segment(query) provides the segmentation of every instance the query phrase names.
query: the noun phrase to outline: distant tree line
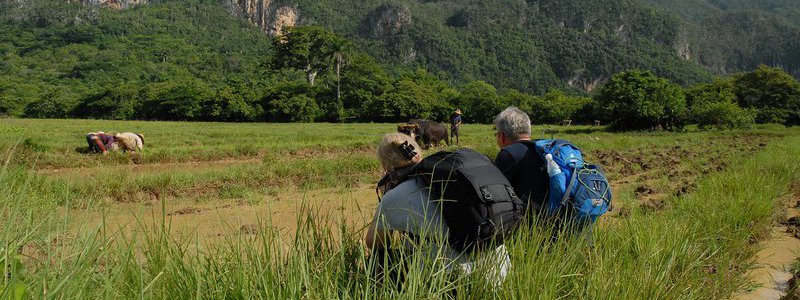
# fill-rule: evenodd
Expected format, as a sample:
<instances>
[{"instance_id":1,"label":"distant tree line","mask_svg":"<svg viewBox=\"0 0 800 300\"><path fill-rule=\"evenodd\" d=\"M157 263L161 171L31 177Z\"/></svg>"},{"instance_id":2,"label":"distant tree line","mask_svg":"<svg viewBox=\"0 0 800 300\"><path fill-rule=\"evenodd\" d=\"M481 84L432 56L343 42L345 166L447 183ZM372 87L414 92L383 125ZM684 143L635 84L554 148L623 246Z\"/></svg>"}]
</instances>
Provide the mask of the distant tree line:
<instances>
[{"instance_id":1,"label":"distant tree line","mask_svg":"<svg viewBox=\"0 0 800 300\"><path fill-rule=\"evenodd\" d=\"M713 82L697 84L684 89L666 79L657 77L650 71L631 71L615 74L594 98L595 102L591 104L600 114L598 118L610 123L614 128L625 130L632 129L679 129L690 123L696 123L702 128L745 128L757 123L776 123L788 126L800 124L800 83L793 77L782 70L761 65L758 69L751 72L738 73L726 78L717 78Z\"/></svg>"}]
</instances>

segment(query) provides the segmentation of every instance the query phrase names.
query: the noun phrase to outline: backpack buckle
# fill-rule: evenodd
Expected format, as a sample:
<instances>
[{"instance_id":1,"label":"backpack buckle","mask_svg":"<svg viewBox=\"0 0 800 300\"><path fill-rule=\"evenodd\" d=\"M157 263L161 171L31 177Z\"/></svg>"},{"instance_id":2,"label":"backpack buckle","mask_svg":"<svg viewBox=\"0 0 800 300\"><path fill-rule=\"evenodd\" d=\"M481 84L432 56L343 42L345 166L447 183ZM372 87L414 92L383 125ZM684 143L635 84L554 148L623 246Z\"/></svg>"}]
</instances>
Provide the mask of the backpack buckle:
<instances>
[{"instance_id":1,"label":"backpack buckle","mask_svg":"<svg viewBox=\"0 0 800 300\"><path fill-rule=\"evenodd\" d=\"M517 198L517 196L514 191L512 187L508 186L505 186L505 187L509 194L511 198Z\"/></svg>"},{"instance_id":2,"label":"backpack buckle","mask_svg":"<svg viewBox=\"0 0 800 300\"><path fill-rule=\"evenodd\" d=\"M487 201L491 201L492 200L492 196L487 187L483 187L479 190L481 190L481 192L483 199Z\"/></svg>"},{"instance_id":3,"label":"backpack buckle","mask_svg":"<svg viewBox=\"0 0 800 300\"><path fill-rule=\"evenodd\" d=\"M494 223L491 218L490 218L478 225L478 232L477 232L479 237L484 237L488 234L492 233L496 227ZM489 230L484 230L484 228L486 228Z\"/></svg>"}]
</instances>

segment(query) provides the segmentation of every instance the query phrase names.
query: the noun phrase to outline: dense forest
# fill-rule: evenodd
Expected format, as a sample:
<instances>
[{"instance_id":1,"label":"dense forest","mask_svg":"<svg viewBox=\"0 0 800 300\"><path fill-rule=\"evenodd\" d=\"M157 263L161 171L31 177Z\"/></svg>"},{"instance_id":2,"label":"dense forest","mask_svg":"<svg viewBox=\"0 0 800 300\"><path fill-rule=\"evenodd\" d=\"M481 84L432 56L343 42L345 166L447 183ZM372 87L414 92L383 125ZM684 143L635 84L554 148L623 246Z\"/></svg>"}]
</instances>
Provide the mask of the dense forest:
<instances>
[{"instance_id":1,"label":"dense forest","mask_svg":"<svg viewBox=\"0 0 800 300\"><path fill-rule=\"evenodd\" d=\"M725 124L749 124L753 121L791 123L796 113L795 80L787 74L800 74L800 5L788 0L680 0L591 0L569 1L535 0L404 1L352 0L308 1L266 1L274 11L276 4L297 13L295 24L276 39L269 19L257 19L232 9L248 0L154 0L121 10L57 0L0 1L0 115L31 117L63 117L129 119L253 121L396 121L414 117L442 120L456 107L463 108L469 121L490 122L493 115L505 105L517 105L532 113L536 122L554 122L570 118L582 121L600 120L632 127L667 127L710 117L721 111L751 117L731 121ZM679 88L685 113L667 118L659 124L639 124L616 119L606 102L612 93L602 85L614 86L613 76L628 82L666 82ZM785 99L779 100L780 116L774 118L740 92L748 74L768 74L788 86ZM721 82L732 90L701 109L691 107L692 91ZM646 72L622 72L635 69L650 70Z\"/></svg>"}]
</instances>

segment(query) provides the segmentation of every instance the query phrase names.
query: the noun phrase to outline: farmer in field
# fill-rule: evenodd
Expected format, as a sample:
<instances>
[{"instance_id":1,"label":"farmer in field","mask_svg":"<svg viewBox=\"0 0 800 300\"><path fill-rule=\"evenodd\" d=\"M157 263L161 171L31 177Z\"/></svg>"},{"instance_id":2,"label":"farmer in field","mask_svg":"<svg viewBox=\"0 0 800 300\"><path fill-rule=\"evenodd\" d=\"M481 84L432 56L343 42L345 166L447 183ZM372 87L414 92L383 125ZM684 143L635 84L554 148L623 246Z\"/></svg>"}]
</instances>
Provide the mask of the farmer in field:
<instances>
[{"instance_id":1,"label":"farmer in field","mask_svg":"<svg viewBox=\"0 0 800 300\"><path fill-rule=\"evenodd\" d=\"M114 135L115 140L119 146L120 150L133 153L139 153L142 151L144 144L144 140L143 135L130 132L122 132Z\"/></svg>"},{"instance_id":2,"label":"farmer in field","mask_svg":"<svg viewBox=\"0 0 800 300\"><path fill-rule=\"evenodd\" d=\"M525 213L530 217L536 216L544 205L548 190L549 177L546 172L544 162L535 150L531 140L531 123L528 114L514 107L508 107L497 116L494 122L496 130L496 143L501 149L495 158L495 165L503 172L526 207Z\"/></svg>"},{"instance_id":3,"label":"farmer in field","mask_svg":"<svg viewBox=\"0 0 800 300\"><path fill-rule=\"evenodd\" d=\"M411 250L422 251L429 257L431 263L441 263L448 270L456 269L468 274L474 270L477 262L473 256L455 250L447 246L448 227L443 218L439 205L434 201L430 201L430 190L419 176L406 176L416 164L422 161L421 149L414 139L407 135L399 133L392 133L384 136L377 148L377 156L386 174L379 184L384 192L376 211L372 222L368 227L365 239L366 246L374 256L374 261L379 264L378 269L382 270L384 260L390 261L387 267L397 267L397 262ZM483 263L493 267L487 274L490 283L497 285L504 279L510 267L510 261L504 245L481 257ZM391 232L403 232L403 245L391 246Z\"/></svg>"},{"instance_id":4,"label":"farmer in field","mask_svg":"<svg viewBox=\"0 0 800 300\"><path fill-rule=\"evenodd\" d=\"M451 115L450 119L451 131L450 136L452 141L453 136L454 138L455 136L456 144L459 144L460 130L460 126L462 122L462 113L460 109L456 109L454 113Z\"/></svg>"},{"instance_id":5,"label":"farmer in field","mask_svg":"<svg viewBox=\"0 0 800 300\"><path fill-rule=\"evenodd\" d=\"M86 135L87 142L89 146L89 151L93 153L101 153L105 155L108 151L116 149L115 139L114 136L101 131L97 132L91 132Z\"/></svg>"}]
</instances>

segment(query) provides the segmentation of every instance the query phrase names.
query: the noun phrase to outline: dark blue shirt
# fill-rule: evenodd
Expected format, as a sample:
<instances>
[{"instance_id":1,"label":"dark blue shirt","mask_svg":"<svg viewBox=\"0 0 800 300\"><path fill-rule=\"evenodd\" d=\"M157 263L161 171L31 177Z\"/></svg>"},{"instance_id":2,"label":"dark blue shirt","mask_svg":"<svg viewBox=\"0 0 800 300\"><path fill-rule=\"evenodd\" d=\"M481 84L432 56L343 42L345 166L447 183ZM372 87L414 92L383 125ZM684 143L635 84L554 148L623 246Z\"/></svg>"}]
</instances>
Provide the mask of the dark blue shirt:
<instances>
[{"instance_id":1,"label":"dark blue shirt","mask_svg":"<svg viewBox=\"0 0 800 300\"><path fill-rule=\"evenodd\" d=\"M526 206L528 211L536 212L541 208L546 200L548 191L549 179L544 162L536 152L531 141L518 141L500 150L495 160L495 164L503 173L509 181L517 194Z\"/></svg>"},{"instance_id":2,"label":"dark blue shirt","mask_svg":"<svg viewBox=\"0 0 800 300\"><path fill-rule=\"evenodd\" d=\"M451 126L455 126L460 122L462 121L461 115L459 114L455 114L451 116L450 121Z\"/></svg>"}]
</instances>

